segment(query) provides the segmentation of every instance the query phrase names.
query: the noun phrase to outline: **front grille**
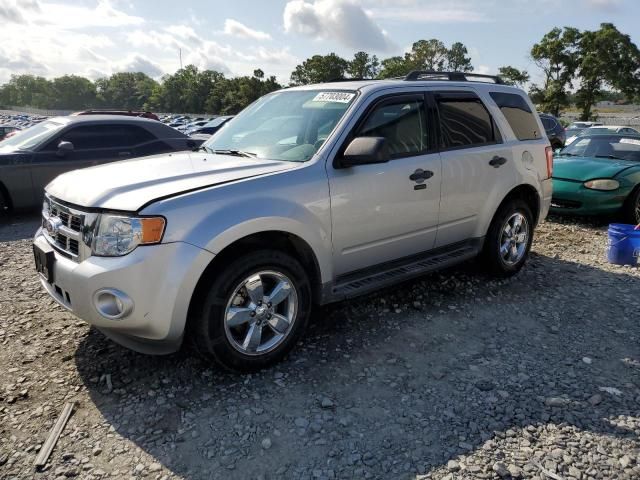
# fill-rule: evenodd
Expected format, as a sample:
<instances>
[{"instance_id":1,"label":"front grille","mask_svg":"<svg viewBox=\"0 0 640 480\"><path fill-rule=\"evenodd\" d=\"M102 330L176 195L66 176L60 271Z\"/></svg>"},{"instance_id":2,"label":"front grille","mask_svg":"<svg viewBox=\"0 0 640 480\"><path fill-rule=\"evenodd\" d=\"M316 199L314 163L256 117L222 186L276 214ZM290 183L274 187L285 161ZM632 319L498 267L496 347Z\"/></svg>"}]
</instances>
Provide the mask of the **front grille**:
<instances>
[{"instance_id":1,"label":"front grille","mask_svg":"<svg viewBox=\"0 0 640 480\"><path fill-rule=\"evenodd\" d=\"M60 253L76 261L80 261L83 245L82 238L82 234L87 214L73 208L63 205L46 196L43 206L42 217L42 225L45 236L51 245L55 247Z\"/></svg>"}]
</instances>

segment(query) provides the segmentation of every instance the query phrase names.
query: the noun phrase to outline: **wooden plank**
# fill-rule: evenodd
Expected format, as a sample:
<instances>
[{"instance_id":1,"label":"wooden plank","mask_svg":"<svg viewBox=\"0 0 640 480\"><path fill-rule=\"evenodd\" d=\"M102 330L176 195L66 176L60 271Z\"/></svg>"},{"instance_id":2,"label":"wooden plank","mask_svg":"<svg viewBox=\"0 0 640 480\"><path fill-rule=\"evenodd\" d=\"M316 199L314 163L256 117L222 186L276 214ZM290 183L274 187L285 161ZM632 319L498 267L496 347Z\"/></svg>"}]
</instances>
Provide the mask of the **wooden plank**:
<instances>
[{"instance_id":1,"label":"wooden plank","mask_svg":"<svg viewBox=\"0 0 640 480\"><path fill-rule=\"evenodd\" d=\"M34 464L35 468L42 468L47 462L51 453L53 450L73 410L75 403L73 402L67 402L64 406L62 411L43 446L40 450Z\"/></svg>"}]
</instances>

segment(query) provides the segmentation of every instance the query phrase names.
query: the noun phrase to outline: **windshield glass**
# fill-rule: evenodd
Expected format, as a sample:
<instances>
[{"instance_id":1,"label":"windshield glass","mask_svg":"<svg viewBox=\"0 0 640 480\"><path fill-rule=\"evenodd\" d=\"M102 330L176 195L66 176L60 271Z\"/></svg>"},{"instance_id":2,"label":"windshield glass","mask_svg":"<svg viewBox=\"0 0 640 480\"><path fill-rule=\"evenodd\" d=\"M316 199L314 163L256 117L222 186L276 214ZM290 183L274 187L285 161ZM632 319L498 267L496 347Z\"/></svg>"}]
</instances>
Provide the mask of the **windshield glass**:
<instances>
[{"instance_id":1,"label":"windshield glass","mask_svg":"<svg viewBox=\"0 0 640 480\"><path fill-rule=\"evenodd\" d=\"M51 121L46 121L28 128L7 139L0 141L0 147L11 147L20 150L30 150L44 141L48 139L64 126L64 124Z\"/></svg>"},{"instance_id":2,"label":"windshield glass","mask_svg":"<svg viewBox=\"0 0 640 480\"><path fill-rule=\"evenodd\" d=\"M221 151L219 153L238 152L259 158L301 162L309 160L317 151L333 130L357 94L350 91L331 91L305 90L303 91L281 91L262 97L244 110L215 134L202 146L209 152Z\"/></svg>"},{"instance_id":3,"label":"windshield glass","mask_svg":"<svg viewBox=\"0 0 640 480\"><path fill-rule=\"evenodd\" d=\"M636 161L640 161L640 137L606 136L598 135L596 136L585 136L576 138L571 144L562 149L559 153L560 156L575 156L596 157Z\"/></svg>"}]
</instances>

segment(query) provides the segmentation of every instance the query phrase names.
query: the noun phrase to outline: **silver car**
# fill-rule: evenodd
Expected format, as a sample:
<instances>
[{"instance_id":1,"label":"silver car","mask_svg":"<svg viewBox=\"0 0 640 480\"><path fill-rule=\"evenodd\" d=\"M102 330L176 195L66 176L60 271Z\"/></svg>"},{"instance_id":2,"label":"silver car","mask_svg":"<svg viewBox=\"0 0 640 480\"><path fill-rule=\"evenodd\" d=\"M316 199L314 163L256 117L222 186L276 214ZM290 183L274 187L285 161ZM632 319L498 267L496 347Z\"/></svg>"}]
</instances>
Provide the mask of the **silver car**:
<instances>
[{"instance_id":1,"label":"silver car","mask_svg":"<svg viewBox=\"0 0 640 480\"><path fill-rule=\"evenodd\" d=\"M493 78L414 72L404 80L350 81L292 88L271 93L254 102L207 141L199 151L133 159L62 174L47 186L41 227L34 238L35 263L44 287L57 302L119 343L145 353L169 353L178 349L187 335L200 352L232 371L253 371L278 361L299 341L314 306L359 295L481 255L487 270L503 277L517 273L526 261L536 224L547 215L551 197L552 152L534 108L526 94Z\"/></svg>"}]
</instances>

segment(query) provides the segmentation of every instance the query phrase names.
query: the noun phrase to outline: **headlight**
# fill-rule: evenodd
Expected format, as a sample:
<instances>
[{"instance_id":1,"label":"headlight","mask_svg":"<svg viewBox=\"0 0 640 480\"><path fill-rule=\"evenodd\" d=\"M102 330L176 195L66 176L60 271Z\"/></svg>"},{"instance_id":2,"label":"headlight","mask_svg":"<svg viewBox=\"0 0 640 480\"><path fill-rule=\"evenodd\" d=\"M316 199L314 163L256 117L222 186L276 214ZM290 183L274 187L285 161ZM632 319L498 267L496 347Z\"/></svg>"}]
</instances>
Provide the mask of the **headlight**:
<instances>
[{"instance_id":1,"label":"headlight","mask_svg":"<svg viewBox=\"0 0 640 480\"><path fill-rule=\"evenodd\" d=\"M583 185L587 188L597 190L610 191L618 189L620 185L618 181L611 179L595 179L586 182L585 181Z\"/></svg>"},{"instance_id":2,"label":"headlight","mask_svg":"<svg viewBox=\"0 0 640 480\"><path fill-rule=\"evenodd\" d=\"M100 256L122 256L131 252L139 245L146 245L158 243L161 241L165 226L165 220L161 217L135 217L111 215L105 214L100 217L93 245L93 254Z\"/></svg>"}]
</instances>

